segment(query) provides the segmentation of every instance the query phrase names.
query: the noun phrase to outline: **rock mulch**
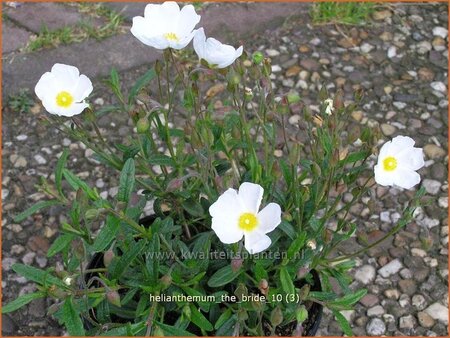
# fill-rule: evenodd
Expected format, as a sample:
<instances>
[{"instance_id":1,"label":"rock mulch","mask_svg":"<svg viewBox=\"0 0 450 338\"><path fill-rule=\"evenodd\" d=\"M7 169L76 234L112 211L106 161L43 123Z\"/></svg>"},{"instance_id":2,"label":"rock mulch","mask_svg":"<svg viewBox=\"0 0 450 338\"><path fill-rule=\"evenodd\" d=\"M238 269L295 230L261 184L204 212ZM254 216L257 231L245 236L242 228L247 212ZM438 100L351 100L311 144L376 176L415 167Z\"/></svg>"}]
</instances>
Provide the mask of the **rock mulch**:
<instances>
[{"instance_id":1,"label":"rock mulch","mask_svg":"<svg viewBox=\"0 0 450 338\"><path fill-rule=\"evenodd\" d=\"M380 127L386 141L397 135L409 135L415 139L417 146L424 148L426 166L420 172L423 179L421 184L427 190L429 203L416 211L415 220L391 239L357 259L353 288L365 287L369 292L353 309L344 313L351 323L355 335L405 335L448 336L448 329L448 184L447 180L448 144L447 49L448 33L446 29L448 8L446 4L401 4L379 9L370 25L359 27L313 26L306 18L289 20L282 26L247 39L244 45L248 51L262 50L272 58L274 80L278 93L299 92L311 111L317 109L317 93L322 84L332 92L339 88L343 89L350 101L353 89L364 89L365 94L361 108L352 114L353 126ZM11 265L17 261L42 267L55 265L55 261L46 259L45 253L64 219L63 211L56 207L32 217L20 224L14 224L11 217L43 197L34 187L41 175L50 177L63 146L71 149L69 167L100 190L104 196L114 195L117 189L117 178L90 159L91 153L83 147L40 125L37 120L43 109L36 103L29 114L18 114L5 108L4 116L2 201L3 205L3 280L2 285L4 303L36 287L11 271ZM369 241L376 240L395 224L406 201L406 193L394 188L377 187L373 192L378 202L369 209L367 200L351 209L359 230L365 233ZM64 333L60 326L41 311L52 301L38 300L11 316L3 316L3 333L9 335L60 335ZM129 135L131 128L124 116L101 119L102 128L117 136ZM342 335L341 329L326 310L318 335ZM98 89L92 101L97 108L109 103L112 97L97 84ZM298 114L294 111L288 119L290 133L297 133ZM144 67L123 75L124 81L133 80ZM361 246L357 238L352 238L347 249L353 251Z\"/></svg>"}]
</instances>

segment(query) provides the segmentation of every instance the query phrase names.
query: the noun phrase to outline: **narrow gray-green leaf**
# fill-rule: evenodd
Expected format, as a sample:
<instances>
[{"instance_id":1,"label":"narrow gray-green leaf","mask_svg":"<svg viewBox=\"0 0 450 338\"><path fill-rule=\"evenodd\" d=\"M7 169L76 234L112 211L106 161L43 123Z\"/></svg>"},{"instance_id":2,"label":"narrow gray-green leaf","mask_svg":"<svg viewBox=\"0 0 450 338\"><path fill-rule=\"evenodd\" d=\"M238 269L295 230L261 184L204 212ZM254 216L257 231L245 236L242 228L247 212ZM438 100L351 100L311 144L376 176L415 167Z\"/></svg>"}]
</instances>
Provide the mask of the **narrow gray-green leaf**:
<instances>
[{"instance_id":1,"label":"narrow gray-green leaf","mask_svg":"<svg viewBox=\"0 0 450 338\"><path fill-rule=\"evenodd\" d=\"M55 173L55 184L60 196L64 196L63 193L62 188L62 184L63 170L66 164L69 153L67 149L64 149L62 154L58 160Z\"/></svg>"},{"instance_id":2,"label":"narrow gray-green leaf","mask_svg":"<svg viewBox=\"0 0 450 338\"><path fill-rule=\"evenodd\" d=\"M70 336L85 336L85 333L82 321L74 306L72 301L72 297L67 297L62 308L62 320L64 323Z\"/></svg>"},{"instance_id":3,"label":"narrow gray-green leaf","mask_svg":"<svg viewBox=\"0 0 450 338\"><path fill-rule=\"evenodd\" d=\"M207 284L211 287L219 287L227 284L234 280L239 274L240 274L241 270L239 270L235 272L232 270L231 265L226 265L226 266L220 269L213 274L209 280Z\"/></svg>"},{"instance_id":4,"label":"narrow gray-green leaf","mask_svg":"<svg viewBox=\"0 0 450 338\"><path fill-rule=\"evenodd\" d=\"M122 274L124 273L127 268L135 259L140 253L146 245L146 240L141 240L130 247L117 261L113 261L111 265L110 264L111 279L119 279Z\"/></svg>"},{"instance_id":5,"label":"narrow gray-green leaf","mask_svg":"<svg viewBox=\"0 0 450 338\"><path fill-rule=\"evenodd\" d=\"M65 288L66 286L61 280L52 275L48 272L31 266L17 263L12 266L12 268L15 272L31 281L35 282L42 285L51 285L53 284L60 287Z\"/></svg>"},{"instance_id":6,"label":"narrow gray-green leaf","mask_svg":"<svg viewBox=\"0 0 450 338\"><path fill-rule=\"evenodd\" d=\"M41 298L45 296L45 294L41 292L36 292L32 293L28 293L18 297L18 298L7 304L2 307L2 313L7 313L12 312L27 304L33 300L36 299Z\"/></svg>"},{"instance_id":7,"label":"narrow gray-green leaf","mask_svg":"<svg viewBox=\"0 0 450 338\"><path fill-rule=\"evenodd\" d=\"M68 234L64 234L57 238L53 243L48 250L47 255L47 257L51 257L63 250L70 244L74 237L73 235Z\"/></svg>"},{"instance_id":8,"label":"narrow gray-green leaf","mask_svg":"<svg viewBox=\"0 0 450 338\"><path fill-rule=\"evenodd\" d=\"M105 224L101 229L94 242L93 247L93 251L98 252L103 251L111 242L115 237L119 229L120 220L113 216L109 215L106 220Z\"/></svg>"},{"instance_id":9,"label":"narrow gray-green leaf","mask_svg":"<svg viewBox=\"0 0 450 338\"><path fill-rule=\"evenodd\" d=\"M21 222L34 213L43 208L49 207L51 206L60 204L60 202L56 200L52 200L48 201L42 201L38 202L18 215L14 217L14 222L18 222L17 223Z\"/></svg>"},{"instance_id":10,"label":"narrow gray-green leaf","mask_svg":"<svg viewBox=\"0 0 450 338\"><path fill-rule=\"evenodd\" d=\"M117 197L118 201L128 202L132 191L133 191L135 182L135 164L133 159L129 158L125 163L122 169L120 177L119 185L119 189Z\"/></svg>"}]
</instances>

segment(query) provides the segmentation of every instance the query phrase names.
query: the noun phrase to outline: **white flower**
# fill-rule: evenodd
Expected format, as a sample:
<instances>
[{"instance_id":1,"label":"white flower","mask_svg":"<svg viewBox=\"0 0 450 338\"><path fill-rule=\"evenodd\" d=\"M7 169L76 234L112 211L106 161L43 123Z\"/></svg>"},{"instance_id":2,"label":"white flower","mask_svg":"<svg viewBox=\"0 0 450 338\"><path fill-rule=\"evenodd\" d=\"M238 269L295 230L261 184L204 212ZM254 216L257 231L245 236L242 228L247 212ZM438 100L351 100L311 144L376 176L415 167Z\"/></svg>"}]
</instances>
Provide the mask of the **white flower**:
<instances>
[{"instance_id":1,"label":"white flower","mask_svg":"<svg viewBox=\"0 0 450 338\"><path fill-rule=\"evenodd\" d=\"M417 148L413 147L415 142L412 138L404 136L398 136L383 145L380 151L377 165L374 166L375 180L378 184L385 186L396 186L407 189L411 188L420 182L420 175L415 172L424 166L424 158L422 148Z\"/></svg>"},{"instance_id":2,"label":"white flower","mask_svg":"<svg viewBox=\"0 0 450 338\"><path fill-rule=\"evenodd\" d=\"M329 99L324 100L324 102L326 105L325 114L330 115L332 115L332 111L334 110L333 103L333 99L329 98Z\"/></svg>"},{"instance_id":3,"label":"white flower","mask_svg":"<svg viewBox=\"0 0 450 338\"><path fill-rule=\"evenodd\" d=\"M262 251L268 248L271 244L271 240L266 234L274 230L281 222L281 209L279 205L275 203L268 204L263 210L259 211L264 191L262 187L256 184L245 182L239 187L239 191L230 188L221 195L218 199L209 209L210 214L212 217L212 228L221 241L226 244L236 243L245 235L245 247L249 253L254 254Z\"/></svg>"},{"instance_id":4,"label":"white flower","mask_svg":"<svg viewBox=\"0 0 450 338\"><path fill-rule=\"evenodd\" d=\"M241 56L243 51L243 47L241 45L237 50L232 46L224 44L213 38L206 39L203 27L196 31L194 38L194 48L196 52L200 59L204 59L209 65L214 66L218 68L224 68L232 64L237 58Z\"/></svg>"},{"instance_id":5,"label":"white flower","mask_svg":"<svg viewBox=\"0 0 450 338\"><path fill-rule=\"evenodd\" d=\"M186 47L192 39L194 35L194 29L201 17L196 12L192 5L184 6L181 10L176 2L170 1L161 4L148 4L145 8L144 17L138 16L133 18L133 22L131 30L132 34L143 43L157 49L164 49L168 48L179 49Z\"/></svg>"},{"instance_id":6,"label":"white flower","mask_svg":"<svg viewBox=\"0 0 450 338\"><path fill-rule=\"evenodd\" d=\"M47 72L42 75L35 87L35 92L48 112L52 114L69 117L82 113L89 105L83 101L89 96L93 89L92 83L88 77L84 75L80 75L78 68L68 65L56 63L52 68L51 72Z\"/></svg>"}]
</instances>

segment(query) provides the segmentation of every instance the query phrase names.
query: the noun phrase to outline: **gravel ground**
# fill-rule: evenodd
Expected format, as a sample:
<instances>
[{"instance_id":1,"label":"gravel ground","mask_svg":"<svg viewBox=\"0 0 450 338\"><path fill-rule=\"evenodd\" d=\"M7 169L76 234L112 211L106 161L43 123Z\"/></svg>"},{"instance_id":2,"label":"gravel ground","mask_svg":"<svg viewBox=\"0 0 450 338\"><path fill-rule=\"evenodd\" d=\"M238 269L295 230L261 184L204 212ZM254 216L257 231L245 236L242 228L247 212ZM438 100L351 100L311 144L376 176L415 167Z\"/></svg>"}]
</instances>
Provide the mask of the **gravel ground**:
<instances>
[{"instance_id":1,"label":"gravel ground","mask_svg":"<svg viewBox=\"0 0 450 338\"><path fill-rule=\"evenodd\" d=\"M417 212L415 221L390 240L358 259L353 287L366 287L369 292L346 316L351 322L355 335L411 335L448 336L448 196L447 167L448 160L447 69L448 42L447 20L448 8L446 4L400 4L382 8L376 12L372 24L361 27L311 26L306 18L300 21L287 21L284 26L274 31L268 31L245 42L247 51L262 50L272 58L274 80L280 93L299 91L306 104L314 111L319 86L324 83L331 92L342 87L349 100L354 89L363 88L365 95L362 106L352 116L354 125L380 126L385 141L397 135L409 135L415 139L417 146L425 148L426 167L421 170L422 184L428 192L430 203ZM46 259L45 253L53 240L64 217L59 208L51 208L48 212L37 214L21 224L14 224L11 217L43 197L35 188L41 175L50 177L63 146L71 149L69 167L93 184L104 194L113 195L117 187L116 177L92 160L90 151L41 125L38 120L43 111L37 103L28 115L5 108L3 115L3 180L2 184L3 224L2 288L4 303L14 299L17 295L35 290L33 284L11 272L11 265L17 261L41 267L54 266L56 261ZM350 211L370 240L378 238L388 231L397 220L405 200L405 193L393 188L378 187L374 192L379 198L375 211L371 213L365 203L356 206ZM62 335L65 331L42 310L50 304L51 300L36 300L20 311L3 317L3 335ZM105 117L100 123L112 135L123 137L130 134L130 127L126 117L116 115L113 120ZM342 335L341 330L327 310L317 335ZM110 103L112 97L98 84L92 103L98 106ZM295 112L289 118L289 132L296 135L299 117ZM141 68L124 75L125 81L135 79ZM358 248L357 238L349 242L348 249ZM424 250L423 238L431 239L432 245Z\"/></svg>"}]
</instances>

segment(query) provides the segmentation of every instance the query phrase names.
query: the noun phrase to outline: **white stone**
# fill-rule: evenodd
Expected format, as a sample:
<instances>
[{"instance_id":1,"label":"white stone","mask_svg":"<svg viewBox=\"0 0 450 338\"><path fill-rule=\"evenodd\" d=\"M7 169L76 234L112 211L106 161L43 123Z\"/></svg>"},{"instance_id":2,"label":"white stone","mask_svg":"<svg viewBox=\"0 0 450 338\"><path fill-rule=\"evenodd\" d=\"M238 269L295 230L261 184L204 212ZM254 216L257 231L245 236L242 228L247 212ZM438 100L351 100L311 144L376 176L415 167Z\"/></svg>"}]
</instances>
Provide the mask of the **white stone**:
<instances>
[{"instance_id":1,"label":"white stone","mask_svg":"<svg viewBox=\"0 0 450 338\"><path fill-rule=\"evenodd\" d=\"M272 65L271 69L273 73L279 72L283 69L278 65Z\"/></svg>"},{"instance_id":2,"label":"white stone","mask_svg":"<svg viewBox=\"0 0 450 338\"><path fill-rule=\"evenodd\" d=\"M416 248L412 248L411 251L412 256L425 257L427 255L426 251L422 250L424 249Z\"/></svg>"},{"instance_id":3,"label":"white stone","mask_svg":"<svg viewBox=\"0 0 450 338\"><path fill-rule=\"evenodd\" d=\"M390 58L392 58L396 56L397 54L397 48L395 46L391 46L391 48L390 46L387 52L387 56Z\"/></svg>"},{"instance_id":4,"label":"white stone","mask_svg":"<svg viewBox=\"0 0 450 338\"><path fill-rule=\"evenodd\" d=\"M445 93L447 92L447 88L445 84L442 82L433 82L429 85L431 86L433 90L435 90L439 92Z\"/></svg>"},{"instance_id":5,"label":"white stone","mask_svg":"<svg viewBox=\"0 0 450 338\"><path fill-rule=\"evenodd\" d=\"M433 30L433 34L434 36L438 36L444 39L448 36L448 30L446 28L442 27L434 27Z\"/></svg>"},{"instance_id":6,"label":"white stone","mask_svg":"<svg viewBox=\"0 0 450 338\"><path fill-rule=\"evenodd\" d=\"M386 278L400 271L400 270L403 266L399 259L395 259L390 262L378 270L378 272L382 277Z\"/></svg>"},{"instance_id":7,"label":"white stone","mask_svg":"<svg viewBox=\"0 0 450 338\"><path fill-rule=\"evenodd\" d=\"M364 265L361 267L357 269L359 270L356 270L354 278L358 281L365 285L366 285L372 282L375 278L376 272L375 268L371 265Z\"/></svg>"},{"instance_id":8,"label":"white stone","mask_svg":"<svg viewBox=\"0 0 450 338\"><path fill-rule=\"evenodd\" d=\"M47 161L42 155L38 154L34 156L35 161L40 165L43 165L47 163Z\"/></svg>"},{"instance_id":9,"label":"white stone","mask_svg":"<svg viewBox=\"0 0 450 338\"><path fill-rule=\"evenodd\" d=\"M380 220L385 223L391 223L390 212L388 211L384 211L380 213Z\"/></svg>"},{"instance_id":10,"label":"white stone","mask_svg":"<svg viewBox=\"0 0 450 338\"><path fill-rule=\"evenodd\" d=\"M436 302L425 309L425 312L429 314L433 319L438 320L444 323L444 324L448 324L448 308L439 303Z\"/></svg>"},{"instance_id":11,"label":"white stone","mask_svg":"<svg viewBox=\"0 0 450 338\"><path fill-rule=\"evenodd\" d=\"M15 138L19 141L23 141L27 140L28 136L24 134L20 134L22 135L19 135Z\"/></svg>"},{"instance_id":12,"label":"white stone","mask_svg":"<svg viewBox=\"0 0 450 338\"><path fill-rule=\"evenodd\" d=\"M266 50L267 55L270 57L274 57L280 55L280 52L274 49L270 49Z\"/></svg>"},{"instance_id":13,"label":"white stone","mask_svg":"<svg viewBox=\"0 0 450 338\"><path fill-rule=\"evenodd\" d=\"M423 295L419 294L417 294L412 297L412 305L419 310L422 310L426 307L427 303Z\"/></svg>"},{"instance_id":14,"label":"white stone","mask_svg":"<svg viewBox=\"0 0 450 338\"><path fill-rule=\"evenodd\" d=\"M408 316L401 317L399 321L399 325L400 329L410 329L414 328L415 323L415 319L412 315L408 315Z\"/></svg>"},{"instance_id":15,"label":"white stone","mask_svg":"<svg viewBox=\"0 0 450 338\"><path fill-rule=\"evenodd\" d=\"M373 318L366 326L367 334L371 336L380 336L384 334L386 330L386 328L385 324L382 319L377 318Z\"/></svg>"},{"instance_id":16,"label":"white stone","mask_svg":"<svg viewBox=\"0 0 450 338\"><path fill-rule=\"evenodd\" d=\"M426 179L424 179L422 183L422 185L429 194L436 195L440 190L442 183L436 180Z\"/></svg>"},{"instance_id":17,"label":"white stone","mask_svg":"<svg viewBox=\"0 0 450 338\"><path fill-rule=\"evenodd\" d=\"M367 43L363 43L360 47L360 50L364 53L368 53L375 48L374 47L374 46Z\"/></svg>"}]
</instances>

